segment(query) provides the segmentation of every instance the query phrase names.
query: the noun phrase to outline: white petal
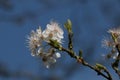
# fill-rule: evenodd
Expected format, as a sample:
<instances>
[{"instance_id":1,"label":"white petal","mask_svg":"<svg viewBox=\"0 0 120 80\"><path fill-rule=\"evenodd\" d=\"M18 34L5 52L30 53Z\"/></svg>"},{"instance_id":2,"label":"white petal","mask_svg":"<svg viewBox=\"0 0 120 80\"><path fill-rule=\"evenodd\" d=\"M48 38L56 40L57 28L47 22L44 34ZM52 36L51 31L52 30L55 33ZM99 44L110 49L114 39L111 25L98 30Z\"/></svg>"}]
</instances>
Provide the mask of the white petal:
<instances>
[{"instance_id":1,"label":"white petal","mask_svg":"<svg viewBox=\"0 0 120 80\"><path fill-rule=\"evenodd\" d=\"M61 56L61 54L57 52L56 54L55 52L55 58L60 58Z\"/></svg>"},{"instance_id":2,"label":"white petal","mask_svg":"<svg viewBox=\"0 0 120 80\"><path fill-rule=\"evenodd\" d=\"M63 38L64 38L62 34L57 33L57 36L62 39Z\"/></svg>"},{"instance_id":3,"label":"white petal","mask_svg":"<svg viewBox=\"0 0 120 80\"><path fill-rule=\"evenodd\" d=\"M39 34L43 33L42 32L41 27L40 27L35 31Z\"/></svg>"},{"instance_id":4,"label":"white petal","mask_svg":"<svg viewBox=\"0 0 120 80\"><path fill-rule=\"evenodd\" d=\"M41 57L43 48L39 48L37 54L36 53L37 57L39 54Z\"/></svg>"},{"instance_id":5,"label":"white petal","mask_svg":"<svg viewBox=\"0 0 120 80\"><path fill-rule=\"evenodd\" d=\"M39 48L38 51L38 53L41 53L41 48Z\"/></svg>"},{"instance_id":6,"label":"white petal","mask_svg":"<svg viewBox=\"0 0 120 80\"><path fill-rule=\"evenodd\" d=\"M119 54L118 51L113 57L113 59L116 59Z\"/></svg>"},{"instance_id":7,"label":"white petal","mask_svg":"<svg viewBox=\"0 0 120 80\"><path fill-rule=\"evenodd\" d=\"M44 38L48 37L50 33L50 31L48 30L44 30L42 34Z\"/></svg>"},{"instance_id":8,"label":"white petal","mask_svg":"<svg viewBox=\"0 0 120 80\"><path fill-rule=\"evenodd\" d=\"M58 30L61 35L65 34L64 33L62 29L61 28Z\"/></svg>"},{"instance_id":9,"label":"white petal","mask_svg":"<svg viewBox=\"0 0 120 80\"><path fill-rule=\"evenodd\" d=\"M35 56L35 53L31 53L31 56Z\"/></svg>"},{"instance_id":10,"label":"white petal","mask_svg":"<svg viewBox=\"0 0 120 80\"><path fill-rule=\"evenodd\" d=\"M53 31L54 29L54 27L52 25L48 24L47 25L47 29Z\"/></svg>"}]
</instances>

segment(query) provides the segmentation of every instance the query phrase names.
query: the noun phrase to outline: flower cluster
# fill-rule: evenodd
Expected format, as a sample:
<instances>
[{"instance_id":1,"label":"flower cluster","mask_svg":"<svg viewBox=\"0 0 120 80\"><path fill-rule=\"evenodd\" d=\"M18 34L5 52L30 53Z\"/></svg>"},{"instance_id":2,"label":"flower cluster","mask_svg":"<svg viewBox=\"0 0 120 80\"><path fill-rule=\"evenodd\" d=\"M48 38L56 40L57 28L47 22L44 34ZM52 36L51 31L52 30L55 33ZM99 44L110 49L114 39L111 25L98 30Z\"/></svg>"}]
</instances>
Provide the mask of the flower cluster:
<instances>
[{"instance_id":1,"label":"flower cluster","mask_svg":"<svg viewBox=\"0 0 120 80\"><path fill-rule=\"evenodd\" d=\"M120 28L116 28L118 29L111 29L107 32L110 33L111 37L110 39L104 39L103 41L103 45L111 49L111 52L106 56L109 58L113 57L111 58L116 59L118 55L118 52L116 48L116 45L120 45Z\"/></svg>"},{"instance_id":2,"label":"flower cluster","mask_svg":"<svg viewBox=\"0 0 120 80\"><path fill-rule=\"evenodd\" d=\"M36 31L31 31L30 37L29 35L28 38L28 45L30 49L32 57L33 56L39 56L43 59L42 60L47 68L49 68L49 67L51 64L56 62L56 59L61 57L60 53L58 53L58 51L54 48L52 46L48 45L50 42L50 40L54 40L58 42L60 45L62 42L63 37L64 39L63 34L64 32L63 31L58 24L59 23L53 22L49 23L51 24L47 24L47 27L43 32L40 26Z\"/></svg>"}]
</instances>

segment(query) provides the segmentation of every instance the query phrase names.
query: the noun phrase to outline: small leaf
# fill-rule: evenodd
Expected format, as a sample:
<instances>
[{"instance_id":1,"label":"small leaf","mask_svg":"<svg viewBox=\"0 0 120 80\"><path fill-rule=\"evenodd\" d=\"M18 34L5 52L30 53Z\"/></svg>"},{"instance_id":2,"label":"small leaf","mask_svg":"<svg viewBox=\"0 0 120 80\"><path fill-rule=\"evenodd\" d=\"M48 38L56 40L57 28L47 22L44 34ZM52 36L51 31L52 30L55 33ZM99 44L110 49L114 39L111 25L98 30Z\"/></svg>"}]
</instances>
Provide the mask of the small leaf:
<instances>
[{"instance_id":1,"label":"small leaf","mask_svg":"<svg viewBox=\"0 0 120 80\"><path fill-rule=\"evenodd\" d=\"M118 38L117 34L113 33L111 33L112 39L115 41L113 42L117 42L117 36Z\"/></svg>"},{"instance_id":2,"label":"small leaf","mask_svg":"<svg viewBox=\"0 0 120 80\"><path fill-rule=\"evenodd\" d=\"M96 63L95 67L99 70L105 70L107 68L101 64L97 63Z\"/></svg>"},{"instance_id":3,"label":"small leaf","mask_svg":"<svg viewBox=\"0 0 120 80\"><path fill-rule=\"evenodd\" d=\"M70 19L68 19L66 23L65 22L64 27L69 31L67 32L72 33L72 23Z\"/></svg>"}]
</instances>

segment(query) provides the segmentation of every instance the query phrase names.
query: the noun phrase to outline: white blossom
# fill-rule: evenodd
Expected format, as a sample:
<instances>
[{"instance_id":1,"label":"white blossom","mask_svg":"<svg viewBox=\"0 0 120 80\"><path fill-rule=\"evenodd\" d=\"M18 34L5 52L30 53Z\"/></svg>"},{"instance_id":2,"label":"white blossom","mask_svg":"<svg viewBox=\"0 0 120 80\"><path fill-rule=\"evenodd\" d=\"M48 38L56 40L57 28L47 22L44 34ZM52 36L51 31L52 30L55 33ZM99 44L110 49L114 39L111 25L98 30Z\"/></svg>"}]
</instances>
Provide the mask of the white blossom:
<instances>
[{"instance_id":1,"label":"white blossom","mask_svg":"<svg viewBox=\"0 0 120 80\"><path fill-rule=\"evenodd\" d=\"M30 35L29 37L28 35L28 45L31 51L31 55L34 56L35 56L36 50L35 49L40 46L41 46L41 40L36 33L37 32L32 31Z\"/></svg>"},{"instance_id":2,"label":"white blossom","mask_svg":"<svg viewBox=\"0 0 120 80\"><path fill-rule=\"evenodd\" d=\"M57 62L57 60L55 59L57 59L54 55L54 54L49 53L45 53L41 56L42 58L42 60L44 64L46 67L47 68L48 68L53 64Z\"/></svg>"},{"instance_id":3,"label":"white blossom","mask_svg":"<svg viewBox=\"0 0 120 80\"><path fill-rule=\"evenodd\" d=\"M116 43L120 43L120 28L115 28L117 29L113 28L115 29L111 29L107 32L110 33L113 35L114 35L114 37L116 41Z\"/></svg>"},{"instance_id":4,"label":"white blossom","mask_svg":"<svg viewBox=\"0 0 120 80\"><path fill-rule=\"evenodd\" d=\"M115 42L114 44L113 40L107 39L103 39L102 42L102 46L106 48L115 47Z\"/></svg>"},{"instance_id":5,"label":"white blossom","mask_svg":"<svg viewBox=\"0 0 120 80\"><path fill-rule=\"evenodd\" d=\"M49 68L54 62L55 64L57 60L56 59L61 57L60 53L57 52L52 46L48 45L49 40L57 40L57 42L62 43L62 39L64 38L63 35L64 32L63 31L58 24L59 23L53 22L49 23L51 24L47 24L47 28L43 31L41 29L41 27L40 27L34 31L31 32L30 36L28 36L28 45L31 51L31 55L34 56L39 56L42 60L44 64L46 67L47 68Z\"/></svg>"},{"instance_id":6,"label":"white blossom","mask_svg":"<svg viewBox=\"0 0 120 80\"><path fill-rule=\"evenodd\" d=\"M114 29L109 29L108 32L109 33L120 35L120 28L112 28Z\"/></svg>"},{"instance_id":7,"label":"white blossom","mask_svg":"<svg viewBox=\"0 0 120 80\"><path fill-rule=\"evenodd\" d=\"M62 43L61 39L65 38L63 36L64 31L63 33L63 31L58 24L59 23L53 22L49 23L51 24L47 24L47 26L46 30L43 31L43 36L46 40L47 41L49 42L50 39L56 40L60 43Z\"/></svg>"},{"instance_id":8,"label":"white blossom","mask_svg":"<svg viewBox=\"0 0 120 80\"><path fill-rule=\"evenodd\" d=\"M116 28L108 30L108 34L109 32L111 36L112 37L108 39L104 39L102 42L104 47L105 46L108 47L111 51L110 50L109 54L107 54L108 58L111 58L116 59L118 55L119 54L117 48L116 50L116 45L119 45L120 43L120 28L118 28L114 29Z\"/></svg>"}]
</instances>

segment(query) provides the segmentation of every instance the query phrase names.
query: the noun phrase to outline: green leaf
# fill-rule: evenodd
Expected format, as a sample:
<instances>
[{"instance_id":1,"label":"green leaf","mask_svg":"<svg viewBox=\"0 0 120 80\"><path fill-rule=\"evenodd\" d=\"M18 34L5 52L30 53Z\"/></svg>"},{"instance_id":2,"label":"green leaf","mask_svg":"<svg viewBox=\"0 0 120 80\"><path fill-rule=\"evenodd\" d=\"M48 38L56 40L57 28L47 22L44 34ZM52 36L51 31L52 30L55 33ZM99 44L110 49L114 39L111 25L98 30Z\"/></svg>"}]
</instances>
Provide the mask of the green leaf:
<instances>
[{"instance_id":1,"label":"green leaf","mask_svg":"<svg viewBox=\"0 0 120 80\"><path fill-rule=\"evenodd\" d=\"M67 22L65 22L64 26L70 34L71 32L72 34L72 23L70 19L68 19Z\"/></svg>"},{"instance_id":2,"label":"green leaf","mask_svg":"<svg viewBox=\"0 0 120 80\"><path fill-rule=\"evenodd\" d=\"M112 39L115 41L113 42L117 42L117 36L118 38L117 34L111 33Z\"/></svg>"},{"instance_id":3,"label":"green leaf","mask_svg":"<svg viewBox=\"0 0 120 80\"><path fill-rule=\"evenodd\" d=\"M97 63L96 63L95 67L100 70L105 70L107 68L101 64Z\"/></svg>"}]
</instances>

